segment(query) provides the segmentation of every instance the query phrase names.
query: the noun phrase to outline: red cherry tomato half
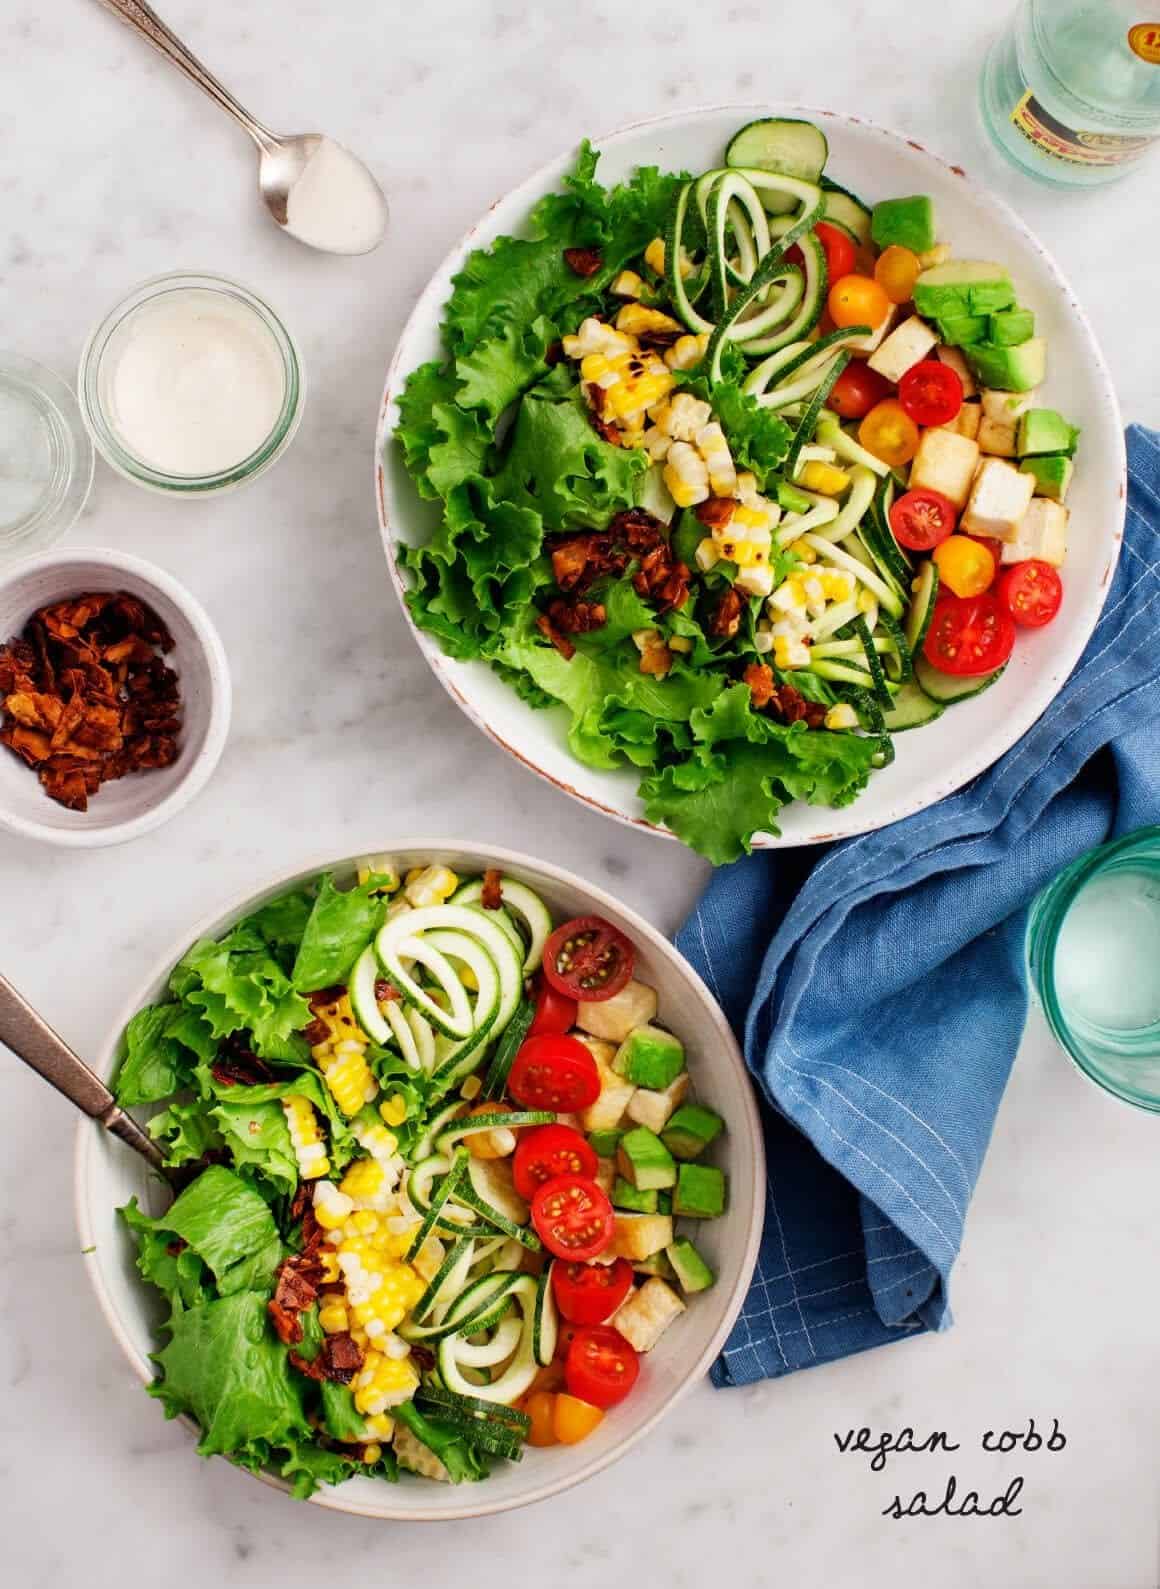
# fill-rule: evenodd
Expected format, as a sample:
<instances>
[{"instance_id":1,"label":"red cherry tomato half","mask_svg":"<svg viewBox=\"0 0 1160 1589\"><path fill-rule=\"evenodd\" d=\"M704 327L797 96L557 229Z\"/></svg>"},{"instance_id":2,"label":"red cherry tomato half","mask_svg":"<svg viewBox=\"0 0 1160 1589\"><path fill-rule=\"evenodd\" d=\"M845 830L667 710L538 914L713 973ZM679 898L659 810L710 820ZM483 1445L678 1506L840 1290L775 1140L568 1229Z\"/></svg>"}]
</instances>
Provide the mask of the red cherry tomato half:
<instances>
[{"instance_id":1,"label":"red cherry tomato half","mask_svg":"<svg viewBox=\"0 0 1160 1589\"><path fill-rule=\"evenodd\" d=\"M539 1186L562 1175L580 1175L591 1178L595 1176L598 1165L597 1155L582 1135L572 1128L560 1123L537 1127L522 1134L517 1144L513 1161L514 1188L525 1201L531 1201Z\"/></svg>"},{"instance_id":2,"label":"red cherry tomato half","mask_svg":"<svg viewBox=\"0 0 1160 1589\"><path fill-rule=\"evenodd\" d=\"M804 256L799 245L795 243L790 247L785 256L787 263L795 264L800 267L804 266Z\"/></svg>"},{"instance_id":3,"label":"red cherry tomato half","mask_svg":"<svg viewBox=\"0 0 1160 1589\"><path fill-rule=\"evenodd\" d=\"M589 1050L576 1038L558 1034L546 1034L526 1039L517 1053L508 1080L507 1089L512 1099L526 1109L545 1109L561 1112L571 1112L590 1107L600 1094L600 1081L595 1061Z\"/></svg>"},{"instance_id":4,"label":"red cherry tomato half","mask_svg":"<svg viewBox=\"0 0 1160 1589\"><path fill-rule=\"evenodd\" d=\"M861 419L880 402L890 395L891 386L888 380L861 360L854 359L848 364L836 381L827 400L827 406L841 417L848 419Z\"/></svg>"},{"instance_id":5,"label":"red cherry tomato half","mask_svg":"<svg viewBox=\"0 0 1160 1589\"><path fill-rule=\"evenodd\" d=\"M898 386L898 396L904 410L920 426L938 426L946 424L955 419L963 403L963 384L957 373L947 365L936 359L920 361L904 374Z\"/></svg>"},{"instance_id":6,"label":"red cherry tomato half","mask_svg":"<svg viewBox=\"0 0 1160 1589\"><path fill-rule=\"evenodd\" d=\"M609 999L621 990L631 978L635 960L635 950L629 939L611 924L596 915L573 919L561 926L548 938L543 954L543 973L549 984L558 992L578 1001L597 1002Z\"/></svg>"},{"instance_id":7,"label":"red cherry tomato half","mask_svg":"<svg viewBox=\"0 0 1160 1589\"><path fill-rule=\"evenodd\" d=\"M639 1373L639 1360L634 1350L615 1328L604 1325L578 1330L569 1349L565 1365L565 1380L570 1393L591 1404L606 1409L618 1404L631 1392Z\"/></svg>"},{"instance_id":8,"label":"red cherry tomato half","mask_svg":"<svg viewBox=\"0 0 1160 1589\"><path fill-rule=\"evenodd\" d=\"M576 1023L577 1005L575 1000L565 997L540 977L535 983L535 1013L527 1035L562 1034L569 1032Z\"/></svg>"},{"instance_id":9,"label":"red cherry tomato half","mask_svg":"<svg viewBox=\"0 0 1160 1589\"><path fill-rule=\"evenodd\" d=\"M1029 627L1042 627L1051 621L1059 611L1063 595L1062 582L1056 568L1040 559L1030 559L1010 566L999 578L997 595L1017 625Z\"/></svg>"},{"instance_id":10,"label":"red cherry tomato half","mask_svg":"<svg viewBox=\"0 0 1160 1589\"><path fill-rule=\"evenodd\" d=\"M934 614L923 647L925 658L939 671L958 676L973 676L989 672L1003 665L1010 657L1015 642L1015 624L1010 614L990 590L974 597L940 596L936 602Z\"/></svg>"},{"instance_id":11,"label":"red cherry tomato half","mask_svg":"<svg viewBox=\"0 0 1160 1589\"><path fill-rule=\"evenodd\" d=\"M814 229L815 235L821 243L825 254L828 280L834 281L853 272L855 268L855 246L850 236L839 227L826 222L819 222Z\"/></svg>"},{"instance_id":12,"label":"red cherry tomato half","mask_svg":"<svg viewBox=\"0 0 1160 1589\"><path fill-rule=\"evenodd\" d=\"M610 1242L614 1225L614 1214L608 1197L594 1181L582 1175L566 1175L540 1185L532 1200L531 1213L534 1227L548 1251L555 1257L581 1263L596 1257Z\"/></svg>"},{"instance_id":13,"label":"red cherry tomato half","mask_svg":"<svg viewBox=\"0 0 1160 1589\"><path fill-rule=\"evenodd\" d=\"M913 551L929 551L952 534L955 527L957 512L955 505L943 494L930 489L918 488L906 492L891 505L889 512L890 526L895 538L902 547Z\"/></svg>"},{"instance_id":14,"label":"red cherry tomato half","mask_svg":"<svg viewBox=\"0 0 1160 1589\"><path fill-rule=\"evenodd\" d=\"M617 1259L612 1265L556 1261L551 1269L551 1282L557 1306L563 1318L577 1325L589 1326L603 1323L613 1315L633 1286L633 1270L626 1259Z\"/></svg>"}]
</instances>

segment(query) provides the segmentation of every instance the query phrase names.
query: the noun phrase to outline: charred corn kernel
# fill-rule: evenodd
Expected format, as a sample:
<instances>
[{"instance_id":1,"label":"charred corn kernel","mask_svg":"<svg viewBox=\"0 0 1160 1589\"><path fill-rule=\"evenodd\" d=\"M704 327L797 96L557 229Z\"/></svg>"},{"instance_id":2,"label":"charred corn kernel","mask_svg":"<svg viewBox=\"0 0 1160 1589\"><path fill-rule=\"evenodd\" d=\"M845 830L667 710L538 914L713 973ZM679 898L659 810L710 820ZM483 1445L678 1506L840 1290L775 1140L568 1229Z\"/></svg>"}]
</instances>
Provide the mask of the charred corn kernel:
<instances>
[{"instance_id":1,"label":"charred corn kernel","mask_svg":"<svg viewBox=\"0 0 1160 1589\"><path fill-rule=\"evenodd\" d=\"M610 290L614 296L632 299L638 299L644 285L641 277L635 272L625 268L613 280Z\"/></svg>"},{"instance_id":2,"label":"charred corn kernel","mask_svg":"<svg viewBox=\"0 0 1160 1589\"><path fill-rule=\"evenodd\" d=\"M669 636L667 643L671 651L681 654L690 654L694 648L694 643L691 638L683 636Z\"/></svg>"},{"instance_id":3,"label":"charred corn kernel","mask_svg":"<svg viewBox=\"0 0 1160 1589\"><path fill-rule=\"evenodd\" d=\"M638 303L629 303L619 310L616 321L616 329L625 334L638 338L645 333L680 333L683 329L680 322L661 311Z\"/></svg>"},{"instance_id":4,"label":"charred corn kernel","mask_svg":"<svg viewBox=\"0 0 1160 1589\"><path fill-rule=\"evenodd\" d=\"M373 1465L381 1459L382 1453L382 1445L376 1441L365 1443L362 1449L362 1461L368 1465Z\"/></svg>"},{"instance_id":5,"label":"charred corn kernel","mask_svg":"<svg viewBox=\"0 0 1160 1589\"><path fill-rule=\"evenodd\" d=\"M682 441L675 441L669 451L663 470L664 482L678 507L689 507L706 500L710 494L708 469L704 461L691 445Z\"/></svg>"},{"instance_id":6,"label":"charred corn kernel","mask_svg":"<svg viewBox=\"0 0 1160 1589\"><path fill-rule=\"evenodd\" d=\"M810 659L809 646L802 640L784 636L775 635L774 640L773 653L775 665L782 669L808 667Z\"/></svg>"},{"instance_id":7,"label":"charred corn kernel","mask_svg":"<svg viewBox=\"0 0 1160 1589\"><path fill-rule=\"evenodd\" d=\"M735 588L747 595L763 598L768 597L773 587L773 573L766 561L758 561L739 570L734 582Z\"/></svg>"},{"instance_id":8,"label":"charred corn kernel","mask_svg":"<svg viewBox=\"0 0 1160 1589\"><path fill-rule=\"evenodd\" d=\"M681 336L664 354L665 363L674 372L683 371L693 368L703 360L708 344L708 335L690 335Z\"/></svg>"},{"instance_id":9,"label":"charred corn kernel","mask_svg":"<svg viewBox=\"0 0 1160 1589\"><path fill-rule=\"evenodd\" d=\"M636 372L631 362L625 374L616 385L608 389L604 413L627 427L643 431L643 421L646 411L660 401L672 388L673 378L661 361L660 371L646 367Z\"/></svg>"},{"instance_id":10,"label":"charred corn kernel","mask_svg":"<svg viewBox=\"0 0 1160 1589\"><path fill-rule=\"evenodd\" d=\"M646 265L658 275L663 276L665 272L665 244L663 239L658 237L654 239L649 243L644 252L644 258Z\"/></svg>"},{"instance_id":11,"label":"charred corn kernel","mask_svg":"<svg viewBox=\"0 0 1160 1589\"><path fill-rule=\"evenodd\" d=\"M418 1385L418 1375L410 1359L392 1359L373 1349L367 1353L363 1367L354 1379L354 1399L357 1410L365 1415L376 1416L410 1399Z\"/></svg>"},{"instance_id":12,"label":"charred corn kernel","mask_svg":"<svg viewBox=\"0 0 1160 1589\"><path fill-rule=\"evenodd\" d=\"M328 1230L338 1229L343 1224L353 1211L354 1205L352 1199L340 1191L330 1180L321 1180L315 1187L313 1199L313 1210L319 1225Z\"/></svg>"},{"instance_id":13,"label":"charred corn kernel","mask_svg":"<svg viewBox=\"0 0 1160 1589\"><path fill-rule=\"evenodd\" d=\"M874 610L878 604L873 592L864 588L859 594L858 599L858 604L859 610L863 613L868 613Z\"/></svg>"},{"instance_id":14,"label":"charred corn kernel","mask_svg":"<svg viewBox=\"0 0 1160 1589\"><path fill-rule=\"evenodd\" d=\"M806 597L800 580L791 575L771 596L770 606L773 611L783 614L791 614L803 612L806 605Z\"/></svg>"},{"instance_id":15,"label":"charred corn kernel","mask_svg":"<svg viewBox=\"0 0 1160 1589\"><path fill-rule=\"evenodd\" d=\"M417 877L408 881L405 891L406 898L413 907L418 908L444 903L457 889L460 881L457 875L445 866L433 865L422 869Z\"/></svg>"},{"instance_id":16,"label":"charred corn kernel","mask_svg":"<svg viewBox=\"0 0 1160 1589\"><path fill-rule=\"evenodd\" d=\"M329 1293L323 1295L319 1301L318 1320L323 1331L329 1335L348 1332L350 1322L348 1310L342 1297L337 1294Z\"/></svg>"},{"instance_id":17,"label":"charred corn kernel","mask_svg":"<svg viewBox=\"0 0 1160 1589\"><path fill-rule=\"evenodd\" d=\"M815 549L802 538L791 543L789 550L794 557L807 564L816 563L818 555Z\"/></svg>"},{"instance_id":18,"label":"charred corn kernel","mask_svg":"<svg viewBox=\"0 0 1160 1589\"><path fill-rule=\"evenodd\" d=\"M400 886L400 877L390 857L383 855L364 857L358 867L358 882L363 885L373 876L377 877L379 891L383 893L394 893Z\"/></svg>"},{"instance_id":19,"label":"charred corn kernel","mask_svg":"<svg viewBox=\"0 0 1160 1589\"><path fill-rule=\"evenodd\" d=\"M472 1075L465 1080L460 1090L460 1095L466 1100L470 1101L477 1097L481 1091L483 1083L478 1075Z\"/></svg>"},{"instance_id":20,"label":"charred corn kernel","mask_svg":"<svg viewBox=\"0 0 1160 1589\"><path fill-rule=\"evenodd\" d=\"M739 471L737 475L736 488L736 494L738 498L746 507L758 507L766 501L758 492L756 478L751 471Z\"/></svg>"},{"instance_id":21,"label":"charred corn kernel","mask_svg":"<svg viewBox=\"0 0 1160 1589\"><path fill-rule=\"evenodd\" d=\"M654 426L643 431L642 436L642 444L645 451L653 462L660 462L664 460L672 444L672 439L665 433Z\"/></svg>"},{"instance_id":22,"label":"charred corn kernel","mask_svg":"<svg viewBox=\"0 0 1160 1589\"><path fill-rule=\"evenodd\" d=\"M634 345L633 341L595 317L589 317L584 321L576 334L563 336L562 344L565 355L570 359L579 360L590 354L602 354L610 357L629 351Z\"/></svg>"},{"instance_id":23,"label":"charred corn kernel","mask_svg":"<svg viewBox=\"0 0 1160 1589\"><path fill-rule=\"evenodd\" d=\"M855 580L853 575L843 570L823 570L819 575L826 600L847 601L855 594Z\"/></svg>"},{"instance_id":24,"label":"charred corn kernel","mask_svg":"<svg viewBox=\"0 0 1160 1589\"><path fill-rule=\"evenodd\" d=\"M676 441L693 442L699 432L712 422L712 411L709 404L685 392L677 392L668 403L649 415L660 429Z\"/></svg>"},{"instance_id":25,"label":"charred corn kernel","mask_svg":"<svg viewBox=\"0 0 1160 1589\"><path fill-rule=\"evenodd\" d=\"M694 559L697 568L701 573L708 572L721 559L722 553L713 537L709 536L701 540L695 551Z\"/></svg>"},{"instance_id":26,"label":"charred corn kernel","mask_svg":"<svg viewBox=\"0 0 1160 1589\"><path fill-rule=\"evenodd\" d=\"M372 1119L356 1118L351 1124L352 1132L365 1152L381 1165L386 1173L386 1181L392 1186L396 1183L402 1167L397 1159L398 1139L386 1126Z\"/></svg>"},{"instance_id":27,"label":"charred corn kernel","mask_svg":"<svg viewBox=\"0 0 1160 1589\"><path fill-rule=\"evenodd\" d=\"M301 1178L307 1180L328 1176L330 1171L325 1142L319 1127L313 1106L307 1098L297 1094L289 1094L282 1099L282 1107Z\"/></svg>"},{"instance_id":28,"label":"charred corn kernel","mask_svg":"<svg viewBox=\"0 0 1160 1589\"><path fill-rule=\"evenodd\" d=\"M850 475L844 470L829 463L818 461L810 461L803 466L796 478L798 483L804 488L829 497L840 497L850 485Z\"/></svg>"},{"instance_id":29,"label":"charred corn kernel","mask_svg":"<svg viewBox=\"0 0 1160 1589\"><path fill-rule=\"evenodd\" d=\"M409 885L422 875L424 867L412 867L405 873L404 882Z\"/></svg>"},{"instance_id":30,"label":"charred corn kernel","mask_svg":"<svg viewBox=\"0 0 1160 1589\"><path fill-rule=\"evenodd\" d=\"M360 1208L355 1211L347 1222L344 1229L349 1230L353 1227L354 1232L360 1235L373 1235L379 1230L379 1215L369 1208Z\"/></svg>"},{"instance_id":31,"label":"charred corn kernel","mask_svg":"<svg viewBox=\"0 0 1160 1589\"><path fill-rule=\"evenodd\" d=\"M752 530L768 529L769 523L769 515L760 508L745 506L739 506L734 512L729 526Z\"/></svg>"},{"instance_id":32,"label":"charred corn kernel","mask_svg":"<svg viewBox=\"0 0 1160 1589\"><path fill-rule=\"evenodd\" d=\"M403 1094L396 1092L381 1103L379 1107L379 1113L386 1125L392 1127L399 1126L406 1120L408 1112L407 1100Z\"/></svg>"},{"instance_id":33,"label":"charred corn kernel","mask_svg":"<svg viewBox=\"0 0 1160 1589\"><path fill-rule=\"evenodd\" d=\"M695 444L707 466L711 489L715 495L728 497L733 495L737 484L737 474L732 456L720 423L712 422L700 428L696 435Z\"/></svg>"},{"instance_id":34,"label":"charred corn kernel","mask_svg":"<svg viewBox=\"0 0 1160 1589\"><path fill-rule=\"evenodd\" d=\"M364 1422L365 1433L374 1437L374 1442L390 1440L393 1434L395 1425L394 1420L384 1413L366 1418ZM366 1449L371 1449L370 1445Z\"/></svg>"},{"instance_id":35,"label":"charred corn kernel","mask_svg":"<svg viewBox=\"0 0 1160 1589\"><path fill-rule=\"evenodd\" d=\"M404 897L401 896L392 900L385 914L385 920L390 921L399 915L410 911L412 907Z\"/></svg>"},{"instance_id":36,"label":"charred corn kernel","mask_svg":"<svg viewBox=\"0 0 1160 1589\"><path fill-rule=\"evenodd\" d=\"M323 1247L319 1253L319 1258L322 1268L322 1283L331 1284L337 1282L341 1277L341 1273L338 1263L337 1254L331 1247Z\"/></svg>"},{"instance_id":37,"label":"charred corn kernel","mask_svg":"<svg viewBox=\"0 0 1160 1589\"><path fill-rule=\"evenodd\" d=\"M723 554L741 568L753 568L768 564L770 549L769 544L747 538L743 540L739 539L722 548Z\"/></svg>"},{"instance_id":38,"label":"charred corn kernel","mask_svg":"<svg viewBox=\"0 0 1160 1589\"><path fill-rule=\"evenodd\" d=\"M356 1043L345 1043L326 1055L317 1056L327 1087L342 1112L349 1118L357 1114L365 1104L376 1099L379 1089L365 1058L363 1046Z\"/></svg>"},{"instance_id":39,"label":"charred corn kernel","mask_svg":"<svg viewBox=\"0 0 1160 1589\"><path fill-rule=\"evenodd\" d=\"M946 243L937 243L932 249L925 251L919 255L919 262L923 270L929 269L942 264L950 259L952 251L950 245Z\"/></svg>"},{"instance_id":40,"label":"charred corn kernel","mask_svg":"<svg viewBox=\"0 0 1160 1589\"><path fill-rule=\"evenodd\" d=\"M755 631L754 642L755 649L759 655L765 655L773 651L774 640L769 627L760 627Z\"/></svg>"},{"instance_id":41,"label":"charred corn kernel","mask_svg":"<svg viewBox=\"0 0 1160 1589\"><path fill-rule=\"evenodd\" d=\"M385 1167L374 1158L359 1159L349 1166L339 1184L339 1190L352 1200L354 1207L382 1212L386 1210L388 1197L393 1191L393 1185ZM372 1230L376 1227L377 1221L369 1226Z\"/></svg>"},{"instance_id":42,"label":"charred corn kernel","mask_svg":"<svg viewBox=\"0 0 1160 1589\"><path fill-rule=\"evenodd\" d=\"M825 715L824 722L825 728L836 731L853 729L857 727L859 721L857 713L853 707L846 703L840 703L830 708Z\"/></svg>"}]
</instances>

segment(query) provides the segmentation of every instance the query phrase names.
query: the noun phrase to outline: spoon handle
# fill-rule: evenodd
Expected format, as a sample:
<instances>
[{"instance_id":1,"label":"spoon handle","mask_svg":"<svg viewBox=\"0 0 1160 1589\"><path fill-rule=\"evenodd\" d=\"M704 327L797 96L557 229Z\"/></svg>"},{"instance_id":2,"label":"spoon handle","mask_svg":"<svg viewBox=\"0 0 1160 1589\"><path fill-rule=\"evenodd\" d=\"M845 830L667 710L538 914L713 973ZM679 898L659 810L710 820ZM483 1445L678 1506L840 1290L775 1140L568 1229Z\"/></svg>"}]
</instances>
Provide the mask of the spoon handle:
<instances>
[{"instance_id":1,"label":"spoon handle","mask_svg":"<svg viewBox=\"0 0 1160 1589\"><path fill-rule=\"evenodd\" d=\"M65 1096L79 1109L140 1154L156 1169L165 1174L163 1155L154 1142L117 1104L111 1092L100 1079L63 1040L27 1003L4 977L0 974L0 1042Z\"/></svg>"},{"instance_id":2,"label":"spoon handle","mask_svg":"<svg viewBox=\"0 0 1160 1589\"><path fill-rule=\"evenodd\" d=\"M243 126L261 149L266 148L275 142L272 134L247 111L238 102L143 0L98 0L145 39Z\"/></svg>"}]
</instances>

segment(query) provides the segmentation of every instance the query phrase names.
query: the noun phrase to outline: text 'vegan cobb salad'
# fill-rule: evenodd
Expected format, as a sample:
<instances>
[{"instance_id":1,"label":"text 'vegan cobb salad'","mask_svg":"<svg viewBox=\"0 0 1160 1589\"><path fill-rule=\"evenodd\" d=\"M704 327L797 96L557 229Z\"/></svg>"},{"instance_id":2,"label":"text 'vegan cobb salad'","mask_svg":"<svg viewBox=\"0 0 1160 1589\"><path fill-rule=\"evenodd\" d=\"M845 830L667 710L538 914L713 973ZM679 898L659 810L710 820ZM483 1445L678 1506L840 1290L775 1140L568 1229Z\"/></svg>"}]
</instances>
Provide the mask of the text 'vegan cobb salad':
<instances>
[{"instance_id":1,"label":"text 'vegan cobb salad'","mask_svg":"<svg viewBox=\"0 0 1160 1589\"><path fill-rule=\"evenodd\" d=\"M165 1104L148 1129L189 1180L166 1213L150 1218L132 1201L120 1212L138 1241L138 1268L170 1304L152 1390L171 1416L189 1413L201 1427L200 1451L283 1474L300 1497L360 1472L395 1480L400 1469L443 1482L485 1478L496 1459L519 1460L525 1446L580 1442L633 1390L644 1355L714 1276L689 1232L726 1209L726 1174L702 1157L724 1128L720 1115L692 1097L682 1040L659 1023L656 991L634 978L634 945L611 924L594 915L556 924L533 890L496 870L466 881L437 863L399 877L382 857L344 891L327 875L269 901L216 941L198 941L171 974L168 997L130 1021L115 1090L122 1106Z\"/></svg>"},{"instance_id":2,"label":"text 'vegan cobb salad'","mask_svg":"<svg viewBox=\"0 0 1160 1589\"><path fill-rule=\"evenodd\" d=\"M871 208L825 177L826 137L809 122L766 119L738 131L721 166L696 178L645 168L609 191L595 182L596 154L585 144L574 173L534 208L528 238L503 237L469 257L445 309L446 360L415 369L399 399L397 438L420 495L441 502L442 521L425 545L399 547L412 617L456 659L485 658L531 705L567 707L572 754L593 767L636 766L646 813L717 862L736 857L790 799L845 806L892 757L891 734L928 723L999 676L1022 626L1048 623L1059 607L1076 428L1037 401L1047 349L1003 264L950 257L926 196L886 197Z\"/></svg>"}]
</instances>

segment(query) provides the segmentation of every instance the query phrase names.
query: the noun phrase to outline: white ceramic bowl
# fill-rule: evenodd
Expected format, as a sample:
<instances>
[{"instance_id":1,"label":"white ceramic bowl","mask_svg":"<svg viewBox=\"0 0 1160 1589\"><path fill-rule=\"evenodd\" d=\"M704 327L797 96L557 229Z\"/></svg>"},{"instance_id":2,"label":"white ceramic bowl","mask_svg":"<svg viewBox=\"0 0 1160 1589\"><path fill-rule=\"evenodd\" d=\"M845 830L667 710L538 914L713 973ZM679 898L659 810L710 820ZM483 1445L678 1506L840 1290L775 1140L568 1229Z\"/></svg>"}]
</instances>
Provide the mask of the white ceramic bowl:
<instances>
[{"instance_id":1,"label":"white ceramic bowl","mask_svg":"<svg viewBox=\"0 0 1160 1589\"><path fill-rule=\"evenodd\" d=\"M46 795L33 771L5 747L0 747L0 828L21 836L71 848L91 848L122 843L153 830L174 816L204 788L218 763L227 738L231 712L231 689L225 652L216 630L201 604L170 574L141 558L106 549L80 547L54 551L13 564L0 573L0 643L18 635L34 612L50 603L87 592L122 590L143 600L157 612L172 633L176 645L166 659L179 675L184 714L178 759L169 767L135 773L102 785L84 813L69 810Z\"/></svg>"},{"instance_id":2,"label":"white ceramic bowl","mask_svg":"<svg viewBox=\"0 0 1160 1589\"><path fill-rule=\"evenodd\" d=\"M758 1113L744 1063L724 1016L699 978L660 933L605 892L560 868L505 850L444 842L392 845L379 835L360 854L391 854L400 870L434 859L466 874L493 866L530 884L561 919L597 911L629 935L637 948L637 977L658 989L660 1018L680 1034L688 1050L695 1091L723 1115L727 1128L708 1157L729 1172L729 1206L724 1216L699 1228L697 1242L718 1274L716 1286L696 1298L646 1359L635 1392L582 1445L529 1451L520 1465L500 1464L488 1481L452 1487L419 1480L391 1484L360 1477L314 1495L315 1504L364 1516L401 1520L444 1520L485 1515L532 1503L576 1484L610 1464L644 1436L706 1370L725 1342L749 1285L760 1239L764 1201L764 1151ZM148 1355L155 1347L160 1308L134 1267L132 1244L114 1212L134 1194L146 1208L159 1211L159 1188L142 1161L87 1121L78 1126L75 1171L76 1213L86 1268L110 1327L143 1383L153 1378ZM161 995L171 968L196 937L215 936L279 890L326 869L350 876L356 860L326 858L234 897L226 909L195 925L160 957L151 974L134 993L93 1062L102 1077L112 1073L124 1024L137 1009Z\"/></svg>"},{"instance_id":3,"label":"white ceramic bowl","mask_svg":"<svg viewBox=\"0 0 1160 1589\"><path fill-rule=\"evenodd\" d=\"M764 105L699 110L634 125L594 141L601 152L600 177L606 184L625 178L641 163L698 172L720 162L729 135L755 115L784 114L817 120L829 137L829 174L871 202L879 197L924 192L934 197L939 233L960 257L993 258L1005 263L1049 343L1049 375L1042 398L1084 428L1070 499L1072 529L1061 614L1049 628L1021 635L1012 662L995 687L945 713L934 725L898 736L894 765L875 774L857 803L840 811L794 803L780 813L782 838L758 837L758 845L816 843L878 828L927 807L962 786L1009 750L1045 710L1075 665L1096 622L1118 557L1125 509L1126 467L1122 422L1115 394L1090 324L1053 259L1007 205L915 142L850 115L805 107ZM500 234L520 232L536 199L557 186L574 161L571 151L544 166L490 209L439 267L410 316L389 370L380 416L376 461L377 504L389 565L401 596L405 582L394 556L395 537L414 543L428 538L435 519L432 504L420 502L402 467L398 449L388 444L398 417L397 398L411 369L444 356L438 329L451 282L471 248L486 247ZM531 709L481 663L459 663L446 656L432 637L415 629L416 638L436 676L472 721L511 754L563 791L622 821L647 828L633 770L599 771L583 766L567 752L565 712Z\"/></svg>"}]
</instances>

